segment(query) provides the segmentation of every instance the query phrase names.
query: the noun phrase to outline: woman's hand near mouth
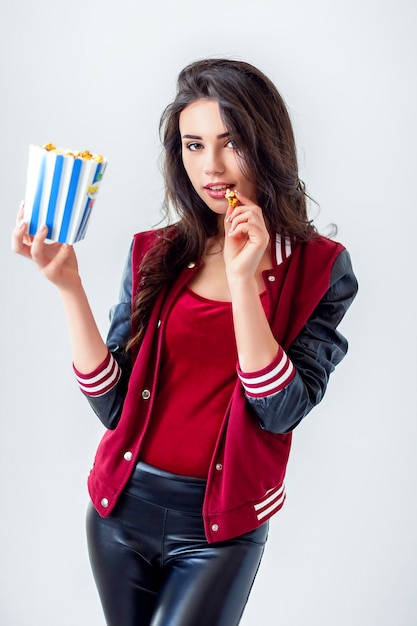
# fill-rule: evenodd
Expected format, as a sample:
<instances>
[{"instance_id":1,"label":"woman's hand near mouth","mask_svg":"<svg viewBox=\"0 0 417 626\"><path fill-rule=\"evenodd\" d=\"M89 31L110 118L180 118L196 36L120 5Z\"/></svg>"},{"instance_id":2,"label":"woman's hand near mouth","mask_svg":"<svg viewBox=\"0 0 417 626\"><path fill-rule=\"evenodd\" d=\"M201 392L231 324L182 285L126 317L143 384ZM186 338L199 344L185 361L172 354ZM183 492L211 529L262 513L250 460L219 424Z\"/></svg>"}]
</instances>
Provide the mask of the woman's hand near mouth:
<instances>
[{"instance_id":1,"label":"woman's hand near mouth","mask_svg":"<svg viewBox=\"0 0 417 626\"><path fill-rule=\"evenodd\" d=\"M262 209L240 193L236 191L235 193L239 201L238 207L233 208L229 205L225 218L225 235L224 258L229 285L232 280L255 277L261 262L268 247L269 236L262 213Z\"/></svg>"}]
</instances>

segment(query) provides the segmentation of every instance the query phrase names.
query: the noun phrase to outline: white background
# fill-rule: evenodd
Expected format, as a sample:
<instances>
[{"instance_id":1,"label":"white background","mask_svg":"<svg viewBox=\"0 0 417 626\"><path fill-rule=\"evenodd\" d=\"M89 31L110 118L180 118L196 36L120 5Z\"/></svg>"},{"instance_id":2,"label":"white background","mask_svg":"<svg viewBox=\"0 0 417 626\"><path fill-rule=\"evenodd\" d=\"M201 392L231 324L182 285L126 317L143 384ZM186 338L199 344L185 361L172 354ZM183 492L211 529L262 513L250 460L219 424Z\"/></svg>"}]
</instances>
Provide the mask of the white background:
<instances>
[{"instance_id":1,"label":"white background","mask_svg":"<svg viewBox=\"0 0 417 626\"><path fill-rule=\"evenodd\" d=\"M302 178L321 209L316 221L321 230L332 221L339 226L338 238L350 250L361 291L341 328L350 340L350 352L333 377L325 400L296 431L287 479L288 499L283 511L272 521L267 551L242 622L243 626L416 626L417 561L415 360L416 336L414 320L416 197L416 5L412 0L212 0L209 4L194 1L74 0L65 3L52 0L0 0L0 124L1 226L0 230L2 346L0 444L0 623L4 626L102 626L104 622L88 562L84 533L84 518L87 501L86 478L102 429L76 387L60 301L54 290L27 261L10 252L10 235L24 191L28 143L55 142L58 146L102 152L110 160L85 242L76 244L85 285L102 332L107 331L107 311L117 297L120 277L132 233L158 223L163 189L158 163L159 153L158 120L163 108L173 98L176 76L185 63L207 56L226 56L251 62L270 76L287 100L296 132Z\"/></svg>"}]
</instances>

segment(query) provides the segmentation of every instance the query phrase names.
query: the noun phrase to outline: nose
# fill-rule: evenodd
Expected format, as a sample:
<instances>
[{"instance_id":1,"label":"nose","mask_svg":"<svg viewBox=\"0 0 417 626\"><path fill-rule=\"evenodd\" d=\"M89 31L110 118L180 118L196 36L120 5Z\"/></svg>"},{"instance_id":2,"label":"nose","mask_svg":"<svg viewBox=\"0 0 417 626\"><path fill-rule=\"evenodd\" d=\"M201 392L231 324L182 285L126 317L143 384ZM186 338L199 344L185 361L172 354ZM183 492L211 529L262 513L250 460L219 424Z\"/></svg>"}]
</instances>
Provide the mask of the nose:
<instances>
[{"instance_id":1,"label":"nose","mask_svg":"<svg viewBox=\"0 0 417 626\"><path fill-rule=\"evenodd\" d=\"M206 148L205 154L204 173L208 175L213 175L223 173L225 169L224 164L219 151L214 149L210 150Z\"/></svg>"}]
</instances>

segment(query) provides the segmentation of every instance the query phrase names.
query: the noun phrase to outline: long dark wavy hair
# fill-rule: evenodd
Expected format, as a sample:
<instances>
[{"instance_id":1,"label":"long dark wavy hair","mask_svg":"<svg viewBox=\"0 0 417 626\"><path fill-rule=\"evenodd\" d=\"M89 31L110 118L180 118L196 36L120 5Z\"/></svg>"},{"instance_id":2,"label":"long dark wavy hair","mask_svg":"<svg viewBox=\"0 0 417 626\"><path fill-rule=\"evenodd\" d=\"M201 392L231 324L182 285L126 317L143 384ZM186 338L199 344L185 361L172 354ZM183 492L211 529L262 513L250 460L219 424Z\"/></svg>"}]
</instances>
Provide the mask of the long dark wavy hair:
<instances>
[{"instance_id":1,"label":"long dark wavy hair","mask_svg":"<svg viewBox=\"0 0 417 626\"><path fill-rule=\"evenodd\" d=\"M295 142L291 121L284 101L273 83L260 70L245 62L226 59L206 59L189 64L178 75L176 99L161 113L160 134L164 150L165 210L168 226L158 230L155 246L145 255L140 270L142 276L140 291L136 298L132 320L135 333L128 348L142 339L155 298L162 287L173 280L190 261L196 261L203 255L208 238L217 234L217 216L201 199L191 184L182 162L182 146L179 128L179 117L184 108L197 99L213 99L218 102L222 120L235 144L245 170L255 182L258 202L270 234L277 233L297 241L304 241L316 236L316 229L308 219L305 187L299 177Z\"/></svg>"}]
</instances>

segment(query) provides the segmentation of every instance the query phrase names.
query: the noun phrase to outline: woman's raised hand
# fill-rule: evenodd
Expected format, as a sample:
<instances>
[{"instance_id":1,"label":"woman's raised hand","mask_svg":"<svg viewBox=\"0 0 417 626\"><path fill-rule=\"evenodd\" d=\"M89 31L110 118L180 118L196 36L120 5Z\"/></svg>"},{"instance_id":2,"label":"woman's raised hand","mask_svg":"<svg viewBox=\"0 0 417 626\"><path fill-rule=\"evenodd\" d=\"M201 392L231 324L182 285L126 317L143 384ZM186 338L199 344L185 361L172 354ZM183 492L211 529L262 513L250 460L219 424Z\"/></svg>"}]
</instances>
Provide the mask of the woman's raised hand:
<instances>
[{"instance_id":1,"label":"woman's raised hand","mask_svg":"<svg viewBox=\"0 0 417 626\"><path fill-rule=\"evenodd\" d=\"M240 193L235 192L240 204L234 208L229 207L225 217L225 234L224 257L228 278L246 278L255 276L269 242L269 234L266 227L261 208Z\"/></svg>"},{"instance_id":2,"label":"woman's raised hand","mask_svg":"<svg viewBox=\"0 0 417 626\"><path fill-rule=\"evenodd\" d=\"M76 256L73 247L67 244L55 243L46 243L46 237L49 229L45 226L40 228L34 237L27 234L28 224L23 219L24 208L22 204L19 210L17 220L17 224L12 234L12 251L33 261L44 276L61 290L68 290L75 289L80 286L81 280L78 271L78 265Z\"/></svg>"}]
</instances>

